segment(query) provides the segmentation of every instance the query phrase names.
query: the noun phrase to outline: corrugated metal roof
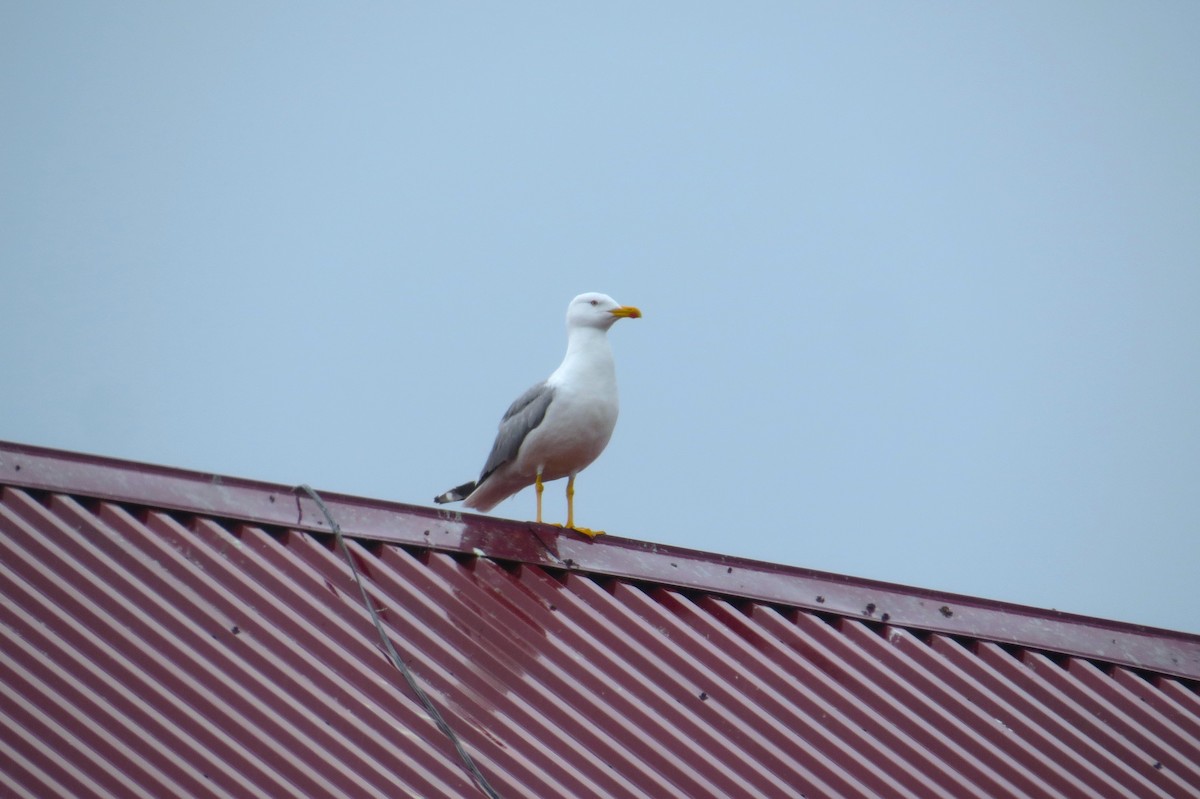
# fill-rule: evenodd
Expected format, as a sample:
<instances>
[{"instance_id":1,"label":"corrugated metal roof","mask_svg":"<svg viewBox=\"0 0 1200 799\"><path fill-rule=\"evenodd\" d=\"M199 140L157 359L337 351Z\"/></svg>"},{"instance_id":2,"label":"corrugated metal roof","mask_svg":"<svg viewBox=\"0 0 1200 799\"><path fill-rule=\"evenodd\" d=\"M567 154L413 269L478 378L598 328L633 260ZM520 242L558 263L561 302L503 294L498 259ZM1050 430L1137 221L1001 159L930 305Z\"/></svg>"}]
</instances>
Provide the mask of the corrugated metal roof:
<instances>
[{"instance_id":1,"label":"corrugated metal roof","mask_svg":"<svg viewBox=\"0 0 1200 799\"><path fill-rule=\"evenodd\" d=\"M325 496L394 644L498 794L505 797L1196 797L1200 793L1200 637L607 537L590 542L548 527L334 495ZM0 795L138 797L478 797L480 789L385 655L346 564L313 501L279 486L0 443L0 682Z\"/></svg>"}]
</instances>

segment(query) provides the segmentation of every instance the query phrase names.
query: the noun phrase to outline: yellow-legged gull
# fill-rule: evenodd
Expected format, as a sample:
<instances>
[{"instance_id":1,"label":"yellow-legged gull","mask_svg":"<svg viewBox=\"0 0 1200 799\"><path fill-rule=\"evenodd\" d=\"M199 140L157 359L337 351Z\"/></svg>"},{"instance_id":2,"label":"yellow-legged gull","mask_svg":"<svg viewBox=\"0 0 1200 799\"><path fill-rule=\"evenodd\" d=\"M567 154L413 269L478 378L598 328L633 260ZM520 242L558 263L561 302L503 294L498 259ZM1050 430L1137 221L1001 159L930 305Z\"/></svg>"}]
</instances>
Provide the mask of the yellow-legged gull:
<instances>
[{"instance_id":1,"label":"yellow-legged gull","mask_svg":"<svg viewBox=\"0 0 1200 799\"><path fill-rule=\"evenodd\" d=\"M463 500L464 506L485 512L531 483L537 492L537 521L541 523L543 483L567 477L567 527L590 536L601 534L574 525L573 501L575 477L601 454L613 433L618 414L618 398L614 362L606 333L619 318L641 318L641 312L636 307L620 305L607 295L587 292L574 298L567 308L568 351L559 367L544 381L528 389L509 408L501 420L495 442L478 479L452 489L434 499L438 504Z\"/></svg>"}]
</instances>

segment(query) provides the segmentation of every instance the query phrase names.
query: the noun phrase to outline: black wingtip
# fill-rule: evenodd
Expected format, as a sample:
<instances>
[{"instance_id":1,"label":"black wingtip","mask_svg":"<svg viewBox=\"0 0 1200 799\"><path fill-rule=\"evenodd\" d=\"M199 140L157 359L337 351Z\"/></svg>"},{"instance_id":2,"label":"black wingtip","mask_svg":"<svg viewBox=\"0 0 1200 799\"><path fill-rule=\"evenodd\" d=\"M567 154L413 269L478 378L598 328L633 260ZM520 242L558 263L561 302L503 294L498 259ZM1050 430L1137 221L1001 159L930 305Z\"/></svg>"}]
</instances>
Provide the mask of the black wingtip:
<instances>
[{"instance_id":1,"label":"black wingtip","mask_svg":"<svg viewBox=\"0 0 1200 799\"><path fill-rule=\"evenodd\" d=\"M457 501L464 499L472 493L476 487L476 481L470 481L452 489L434 498L434 502L438 504L444 504Z\"/></svg>"}]
</instances>

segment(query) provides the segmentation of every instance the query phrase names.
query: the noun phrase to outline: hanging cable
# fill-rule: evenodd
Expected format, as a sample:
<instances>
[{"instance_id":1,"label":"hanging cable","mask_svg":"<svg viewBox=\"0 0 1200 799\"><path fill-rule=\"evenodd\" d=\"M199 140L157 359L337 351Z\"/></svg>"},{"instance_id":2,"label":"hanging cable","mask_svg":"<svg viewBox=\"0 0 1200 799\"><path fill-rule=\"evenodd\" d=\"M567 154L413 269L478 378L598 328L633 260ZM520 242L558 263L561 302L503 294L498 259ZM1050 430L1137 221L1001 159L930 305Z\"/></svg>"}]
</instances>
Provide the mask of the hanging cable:
<instances>
[{"instance_id":1,"label":"hanging cable","mask_svg":"<svg viewBox=\"0 0 1200 799\"><path fill-rule=\"evenodd\" d=\"M346 544L341 530L317 492L305 483L296 488L302 490L313 500L324 515L349 566L354 580L360 590L361 596L391 662L401 673L411 689L438 727L451 741L468 771L484 794L493 799L500 799L499 795L492 787L422 687L417 682L409 669L396 652L371 601Z\"/></svg>"}]
</instances>

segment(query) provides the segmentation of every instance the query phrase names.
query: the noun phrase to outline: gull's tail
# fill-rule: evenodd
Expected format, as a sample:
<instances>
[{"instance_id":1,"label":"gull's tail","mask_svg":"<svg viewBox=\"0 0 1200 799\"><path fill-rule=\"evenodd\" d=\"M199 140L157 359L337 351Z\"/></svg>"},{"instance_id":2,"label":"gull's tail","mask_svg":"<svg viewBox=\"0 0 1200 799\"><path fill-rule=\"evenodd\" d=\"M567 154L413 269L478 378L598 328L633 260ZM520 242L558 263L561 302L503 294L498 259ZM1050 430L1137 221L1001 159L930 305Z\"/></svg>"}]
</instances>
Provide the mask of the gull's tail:
<instances>
[{"instance_id":1,"label":"gull's tail","mask_svg":"<svg viewBox=\"0 0 1200 799\"><path fill-rule=\"evenodd\" d=\"M442 504L463 500L475 490L476 486L476 481L470 481L452 489L434 498L435 503Z\"/></svg>"}]
</instances>

